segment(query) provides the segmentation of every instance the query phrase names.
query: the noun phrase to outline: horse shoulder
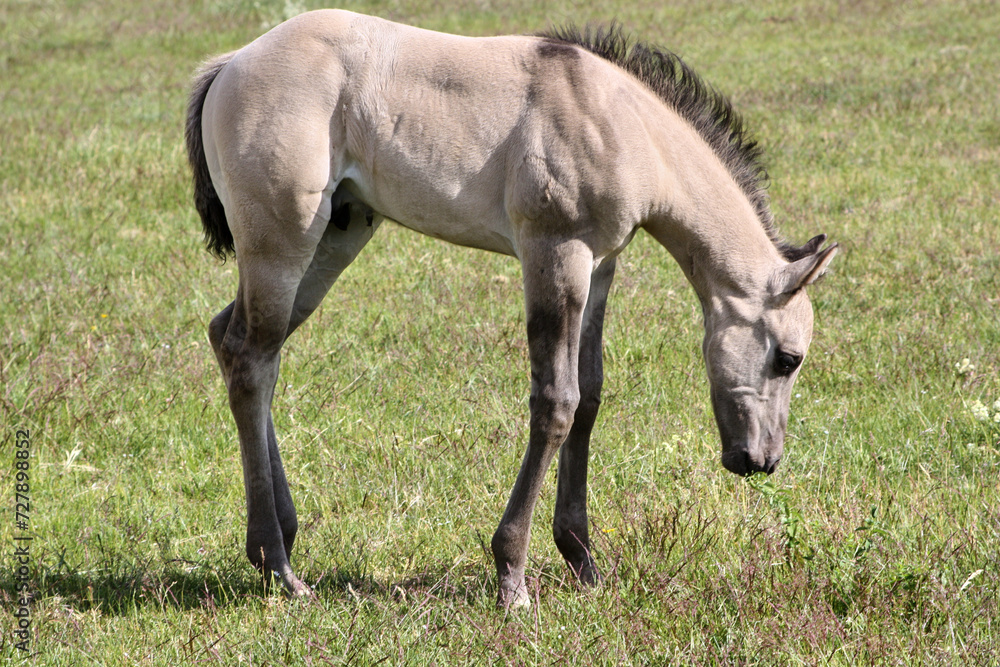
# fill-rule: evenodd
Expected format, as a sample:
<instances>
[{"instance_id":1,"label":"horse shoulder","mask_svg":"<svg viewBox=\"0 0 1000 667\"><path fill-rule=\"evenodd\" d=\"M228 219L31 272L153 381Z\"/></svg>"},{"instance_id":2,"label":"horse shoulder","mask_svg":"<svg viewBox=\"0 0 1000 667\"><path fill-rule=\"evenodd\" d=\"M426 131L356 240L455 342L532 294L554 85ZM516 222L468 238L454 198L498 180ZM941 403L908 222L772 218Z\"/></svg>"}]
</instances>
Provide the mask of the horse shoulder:
<instances>
[{"instance_id":1,"label":"horse shoulder","mask_svg":"<svg viewBox=\"0 0 1000 667\"><path fill-rule=\"evenodd\" d=\"M536 40L533 46L532 108L523 127L524 137L522 153L509 174L508 205L518 217L528 220L545 220L550 227L586 231L594 245L609 252L620 247L643 221L656 194L654 179L657 163L647 126L659 112L644 89L617 67L578 47L548 40Z\"/></svg>"}]
</instances>

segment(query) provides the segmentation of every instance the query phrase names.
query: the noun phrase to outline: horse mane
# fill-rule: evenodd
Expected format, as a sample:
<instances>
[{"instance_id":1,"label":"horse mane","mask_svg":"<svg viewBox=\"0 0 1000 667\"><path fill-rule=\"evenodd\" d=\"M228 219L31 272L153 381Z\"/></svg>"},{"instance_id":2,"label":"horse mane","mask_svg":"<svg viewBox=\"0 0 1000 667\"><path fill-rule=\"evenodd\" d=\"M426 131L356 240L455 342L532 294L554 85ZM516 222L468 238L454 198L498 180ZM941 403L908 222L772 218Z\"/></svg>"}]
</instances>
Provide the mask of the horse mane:
<instances>
[{"instance_id":1,"label":"horse mane","mask_svg":"<svg viewBox=\"0 0 1000 667\"><path fill-rule=\"evenodd\" d=\"M631 38L619 23L613 21L610 26L586 27L582 30L571 24L540 33L536 36L550 41L578 46L620 67L643 83L693 126L722 162L755 209L758 219L779 252L790 262L800 258L799 249L780 238L776 229L767 194L768 176L763 160L763 150L747 129L743 118L733 107L728 98L704 81L676 54Z\"/></svg>"}]
</instances>

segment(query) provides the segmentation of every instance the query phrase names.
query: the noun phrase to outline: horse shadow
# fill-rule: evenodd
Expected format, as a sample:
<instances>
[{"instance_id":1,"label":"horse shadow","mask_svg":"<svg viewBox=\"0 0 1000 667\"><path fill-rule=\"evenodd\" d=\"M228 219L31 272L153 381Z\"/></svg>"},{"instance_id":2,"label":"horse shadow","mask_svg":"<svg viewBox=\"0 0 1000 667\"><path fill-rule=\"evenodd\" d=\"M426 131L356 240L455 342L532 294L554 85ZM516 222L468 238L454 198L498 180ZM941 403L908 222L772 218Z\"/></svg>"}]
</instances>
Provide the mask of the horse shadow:
<instances>
[{"instance_id":1,"label":"horse shadow","mask_svg":"<svg viewBox=\"0 0 1000 667\"><path fill-rule=\"evenodd\" d=\"M34 572L30 582L31 599L36 603L46 600L57 600L59 605L81 612L96 611L105 616L119 616L144 607L185 611L222 609L284 598L283 586L277 578L267 581L241 559L216 566L175 560L154 564L124 565L88 571L73 571L65 567L43 568ZM373 575L364 563L351 563L326 569L308 568L303 571L318 599L333 602L351 600L374 599L385 603L442 600L475 605L493 602L495 582L487 575L482 563L474 562L456 566L442 562L430 565L421 571L398 581ZM0 598L14 592L16 583L12 573L4 573L0 578Z\"/></svg>"}]
</instances>

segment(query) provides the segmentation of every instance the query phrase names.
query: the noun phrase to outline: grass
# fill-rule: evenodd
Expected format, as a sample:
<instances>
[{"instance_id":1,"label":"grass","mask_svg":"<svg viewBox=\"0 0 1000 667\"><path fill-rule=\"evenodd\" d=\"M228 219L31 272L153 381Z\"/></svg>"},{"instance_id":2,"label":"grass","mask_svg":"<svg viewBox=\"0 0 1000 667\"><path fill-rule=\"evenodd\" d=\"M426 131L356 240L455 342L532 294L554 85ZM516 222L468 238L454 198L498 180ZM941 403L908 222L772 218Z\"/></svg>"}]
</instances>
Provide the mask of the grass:
<instances>
[{"instance_id":1,"label":"grass","mask_svg":"<svg viewBox=\"0 0 1000 667\"><path fill-rule=\"evenodd\" d=\"M791 240L826 231L844 247L829 276L812 291L818 331L793 400L785 462L772 478L740 480L722 470L699 350L701 330L696 300L670 258L648 238L639 236L621 260L607 323L605 400L592 454L591 503L598 556L609 580L595 592L578 590L550 540L551 476L538 511L528 572L537 602L527 614L507 616L494 610L492 562L485 546L505 503L527 435L527 366L518 266L510 259L448 246L386 227L286 349L274 416L303 526L293 562L320 595L314 604L291 603L263 591L242 555L244 510L235 432L205 334L206 323L235 292L235 265L215 262L202 251L180 136L188 76L207 54L237 47L307 4L258 0L128 4L21 0L0 5L0 262L3 268L0 353L4 501L13 506L15 431L31 431L32 631L29 656L16 649L14 523L9 513L0 524L3 624L0 655L15 664L550 664L996 664L1000 657L1000 426L992 421L1000 394L1000 124L995 42L1000 16L989 2L637 2L583 7L567 2L349 2L344 6L427 27L473 34L534 31L556 22L618 19L647 39L676 50L743 110L768 150L775 216Z\"/></svg>"}]
</instances>

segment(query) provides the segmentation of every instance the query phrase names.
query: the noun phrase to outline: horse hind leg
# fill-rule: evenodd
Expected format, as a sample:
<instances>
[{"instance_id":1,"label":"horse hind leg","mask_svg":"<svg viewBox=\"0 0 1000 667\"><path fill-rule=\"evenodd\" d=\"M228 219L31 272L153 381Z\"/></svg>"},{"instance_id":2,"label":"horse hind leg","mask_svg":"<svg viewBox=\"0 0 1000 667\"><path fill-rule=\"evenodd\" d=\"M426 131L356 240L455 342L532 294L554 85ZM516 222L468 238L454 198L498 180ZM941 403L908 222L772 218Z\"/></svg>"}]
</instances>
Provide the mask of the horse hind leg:
<instances>
[{"instance_id":1,"label":"horse hind leg","mask_svg":"<svg viewBox=\"0 0 1000 667\"><path fill-rule=\"evenodd\" d=\"M239 431L248 509L247 552L249 560L266 575L269 570L278 573L290 595L308 595L311 591L291 572L290 557L298 527L297 517L280 455L270 409L280 356L280 348L291 333L313 312L334 282L370 239L378 225L368 209L357 203L334 212L334 224L327 225L304 272L295 261L280 265L273 259L257 260L240 254L241 283L236 300L214 318L209 328L209 335L229 391L230 403ZM255 325L250 327L247 312L254 312ZM263 434L260 429L262 418L265 424ZM244 369L258 369L256 375ZM296 282L293 293L288 287Z\"/></svg>"},{"instance_id":2,"label":"horse hind leg","mask_svg":"<svg viewBox=\"0 0 1000 667\"><path fill-rule=\"evenodd\" d=\"M351 264L378 228L381 218L373 215L372 210L358 202L345 204L334 211L332 219L318 245L311 262L298 287L288 326L284 336L286 340L315 310L347 266ZM268 443L276 513L282 533L286 554L289 560L298 528L297 515L281 460L272 417L269 410L268 419Z\"/></svg>"},{"instance_id":3,"label":"horse hind leg","mask_svg":"<svg viewBox=\"0 0 1000 667\"><path fill-rule=\"evenodd\" d=\"M271 422L270 407L280 363L280 350L287 329L292 303L290 283L299 277L284 271L267 279L269 272L246 257L240 256L240 287L235 301L214 320L210 329L227 385L230 407L238 429L247 506L246 554L252 564L266 576L270 572L278 573L291 595L307 595L309 589L292 573L278 511L280 502L274 490L288 485L273 472L276 457L272 455L273 426ZM228 311L228 323L220 345L218 335Z\"/></svg>"},{"instance_id":4,"label":"horse hind leg","mask_svg":"<svg viewBox=\"0 0 1000 667\"><path fill-rule=\"evenodd\" d=\"M298 521L285 473L274 432L274 422L268 409L267 418L267 448L275 508L285 548L285 555L290 561L292 554L292 545L295 541L295 535L298 531ZM233 321L233 313L241 299L237 298L213 318L208 328L208 338L211 343L228 388L234 354L227 348L226 335ZM229 338L229 346L245 337L245 329L242 333L234 326ZM238 324L242 318L236 319Z\"/></svg>"},{"instance_id":5,"label":"horse hind leg","mask_svg":"<svg viewBox=\"0 0 1000 667\"><path fill-rule=\"evenodd\" d=\"M287 514L287 499L279 492L287 487L273 435L270 408L280 363L280 350L285 340L298 288L310 262L324 227L315 214L319 202L290 198L282 213L279 207L257 203L248 197L238 201L242 204L227 212L238 250L239 284L236 299L213 320L209 328L209 335L227 386L230 407L238 430L247 506L246 552L249 560L264 576L265 585L270 581L269 572L277 573L291 595L308 595L311 591L292 573L279 514ZM241 234L254 233L258 242L240 246ZM286 515L283 522L295 531Z\"/></svg>"}]
</instances>

